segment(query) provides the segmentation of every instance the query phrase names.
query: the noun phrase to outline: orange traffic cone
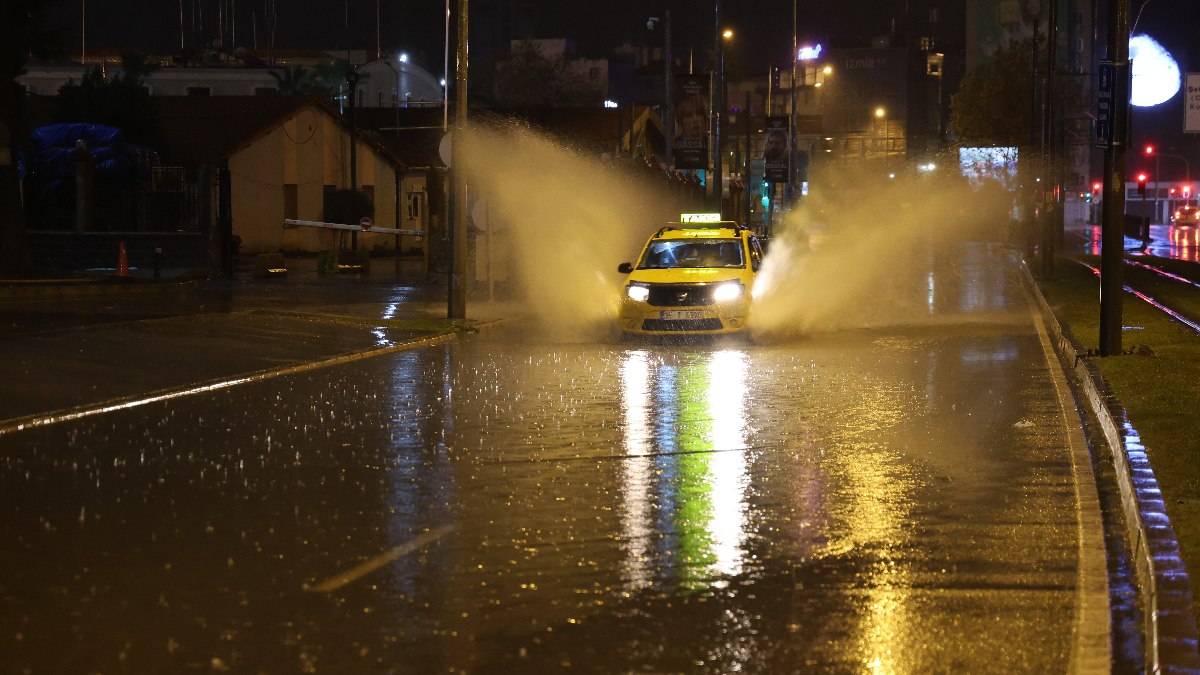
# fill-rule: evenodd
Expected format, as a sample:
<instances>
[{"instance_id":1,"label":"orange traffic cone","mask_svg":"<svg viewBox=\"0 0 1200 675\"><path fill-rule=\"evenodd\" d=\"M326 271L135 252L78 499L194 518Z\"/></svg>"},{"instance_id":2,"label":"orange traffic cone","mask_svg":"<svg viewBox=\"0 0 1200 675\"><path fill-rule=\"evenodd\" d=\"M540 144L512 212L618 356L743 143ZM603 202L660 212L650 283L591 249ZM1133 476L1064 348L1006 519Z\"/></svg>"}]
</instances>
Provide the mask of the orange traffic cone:
<instances>
[{"instance_id":1,"label":"orange traffic cone","mask_svg":"<svg viewBox=\"0 0 1200 675\"><path fill-rule=\"evenodd\" d=\"M129 276L129 268L125 243L122 241L119 246L119 254L117 268L117 276Z\"/></svg>"}]
</instances>

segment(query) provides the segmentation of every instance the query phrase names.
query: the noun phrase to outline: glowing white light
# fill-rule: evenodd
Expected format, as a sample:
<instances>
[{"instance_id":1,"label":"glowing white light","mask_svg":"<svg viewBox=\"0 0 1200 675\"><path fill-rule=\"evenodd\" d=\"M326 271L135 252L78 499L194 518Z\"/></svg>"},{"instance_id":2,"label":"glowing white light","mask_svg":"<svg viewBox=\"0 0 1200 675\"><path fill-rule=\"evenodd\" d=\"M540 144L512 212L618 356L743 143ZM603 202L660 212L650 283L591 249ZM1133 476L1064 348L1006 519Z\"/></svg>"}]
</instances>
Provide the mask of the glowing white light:
<instances>
[{"instance_id":1,"label":"glowing white light","mask_svg":"<svg viewBox=\"0 0 1200 675\"><path fill-rule=\"evenodd\" d=\"M402 63L407 63L409 59L407 53L402 52L398 54L398 61Z\"/></svg>"},{"instance_id":2,"label":"glowing white light","mask_svg":"<svg viewBox=\"0 0 1200 675\"><path fill-rule=\"evenodd\" d=\"M605 108L618 108L619 106L617 102L612 100L605 100L603 104Z\"/></svg>"},{"instance_id":3,"label":"glowing white light","mask_svg":"<svg viewBox=\"0 0 1200 675\"><path fill-rule=\"evenodd\" d=\"M729 282L720 285L715 288L713 294L713 300L717 302L724 302L733 300L741 296L743 288L741 284L737 282Z\"/></svg>"},{"instance_id":4,"label":"glowing white light","mask_svg":"<svg viewBox=\"0 0 1200 675\"><path fill-rule=\"evenodd\" d=\"M680 223L715 223L721 221L721 213L680 213Z\"/></svg>"},{"instance_id":5,"label":"glowing white light","mask_svg":"<svg viewBox=\"0 0 1200 675\"><path fill-rule=\"evenodd\" d=\"M638 302L644 302L647 300L649 293L649 289L644 286L635 286L628 286L627 293L628 297Z\"/></svg>"},{"instance_id":6,"label":"glowing white light","mask_svg":"<svg viewBox=\"0 0 1200 675\"><path fill-rule=\"evenodd\" d=\"M1149 107L1158 105L1170 99L1181 89L1181 76L1178 64L1168 51L1152 38L1146 35L1136 35L1130 38L1129 53L1132 64L1132 79L1131 104L1140 107Z\"/></svg>"},{"instance_id":7,"label":"glowing white light","mask_svg":"<svg viewBox=\"0 0 1200 675\"><path fill-rule=\"evenodd\" d=\"M799 48L796 59L802 61L819 59L823 48L821 44L817 44L812 46L804 46Z\"/></svg>"}]
</instances>

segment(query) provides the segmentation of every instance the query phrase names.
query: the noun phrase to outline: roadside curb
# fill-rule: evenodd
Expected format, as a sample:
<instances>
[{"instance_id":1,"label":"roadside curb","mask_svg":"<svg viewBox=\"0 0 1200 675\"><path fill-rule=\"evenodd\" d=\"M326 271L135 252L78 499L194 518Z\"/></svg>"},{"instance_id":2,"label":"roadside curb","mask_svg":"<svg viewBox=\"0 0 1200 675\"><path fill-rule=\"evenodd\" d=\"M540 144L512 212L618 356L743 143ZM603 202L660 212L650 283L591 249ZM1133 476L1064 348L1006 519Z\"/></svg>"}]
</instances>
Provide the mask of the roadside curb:
<instances>
[{"instance_id":1,"label":"roadside curb","mask_svg":"<svg viewBox=\"0 0 1200 675\"><path fill-rule=\"evenodd\" d=\"M138 294L172 292L187 292L193 290L196 285L194 280L159 280L104 278L65 278L61 279L29 280L0 280L0 300L42 300L75 297L88 297L114 294L131 295Z\"/></svg>"},{"instance_id":2,"label":"roadside curb","mask_svg":"<svg viewBox=\"0 0 1200 675\"><path fill-rule=\"evenodd\" d=\"M1166 512L1165 503L1145 450L1123 407L1114 395L1099 369L1050 306L1026 265L1021 263L1023 274L1047 322L1055 349L1066 367L1072 370L1085 395L1090 410L1098 420L1113 456L1135 580L1143 611L1142 631L1145 642L1146 673L1200 672L1197 624L1191 613L1193 597L1190 580L1180 555L1180 546Z\"/></svg>"}]
</instances>

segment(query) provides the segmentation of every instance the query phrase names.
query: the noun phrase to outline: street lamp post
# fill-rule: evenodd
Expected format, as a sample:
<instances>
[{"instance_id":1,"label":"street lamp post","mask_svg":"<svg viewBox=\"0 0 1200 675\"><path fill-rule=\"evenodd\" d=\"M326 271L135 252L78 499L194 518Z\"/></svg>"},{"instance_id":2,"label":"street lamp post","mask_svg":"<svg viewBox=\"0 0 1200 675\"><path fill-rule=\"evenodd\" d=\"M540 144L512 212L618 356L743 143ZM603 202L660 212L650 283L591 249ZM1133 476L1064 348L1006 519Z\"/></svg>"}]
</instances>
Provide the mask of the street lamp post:
<instances>
[{"instance_id":1,"label":"street lamp post","mask_svg":"<svg viewBox=\"0 0 1200 675\"><path fill-rule=\"evenodd\" d=\"M885 172L890 171L890 139L888 127L887 109L883 107L877 107L874 112L875 117L883 120L884 130L884 158Z\"/></svg>"},{"instance_id":2,"label":"street lamp post","mask_svg":"<svg viewBox=\"0 0 1200 675\"><path fill-rule=\"evenodd\" d=\"M663 64L663 84L664 88L663 109L663 125L665 141L664 157L665 163L668 167L673 166L674 115L672 104L672 84L671 80L672 72L671 41L671 15L669 9L665 11L663 22L664 34L664 44L662 56ZM659 21L659 17L650 17L647 22L647 28L652 30Z\"/></svg>"},{"instance_id":3,"label":"street lamp post","mask_svg":"<svg viewBox=\"0 0 1200 675\"><path fill-rule=\"evenodd\" d=\"M712 201L717 212L723 211L722 194L721 151L721 140L720 133L722 110L724 106L723 89L724 49L723 41L724 33L721 28L721 0L714 0L714 33L716 62L713 69L712 88L710 95L711 106L712 164Z\"/></svg>"}]
</instances>

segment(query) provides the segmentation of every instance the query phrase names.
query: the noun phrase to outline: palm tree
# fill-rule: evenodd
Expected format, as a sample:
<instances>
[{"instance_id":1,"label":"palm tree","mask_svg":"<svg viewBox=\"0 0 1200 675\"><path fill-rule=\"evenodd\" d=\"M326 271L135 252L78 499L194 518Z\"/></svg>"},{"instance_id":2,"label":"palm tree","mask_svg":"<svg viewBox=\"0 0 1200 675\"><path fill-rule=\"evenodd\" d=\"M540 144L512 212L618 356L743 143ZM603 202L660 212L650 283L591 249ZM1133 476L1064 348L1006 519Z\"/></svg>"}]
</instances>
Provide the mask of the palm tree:
<instances>
[{"instance_id":1,"label":"palm tree","mask_svg":"<svg viewBox=\"0 0 1200 675\"><path fill-rule=\"evenodd\" d=\"M313 73L303 66L290 67L269 71L272 77L277 81L279 93L285 95L298 95L310 92L317 86Z\"/></svg>"}]
</instances>

